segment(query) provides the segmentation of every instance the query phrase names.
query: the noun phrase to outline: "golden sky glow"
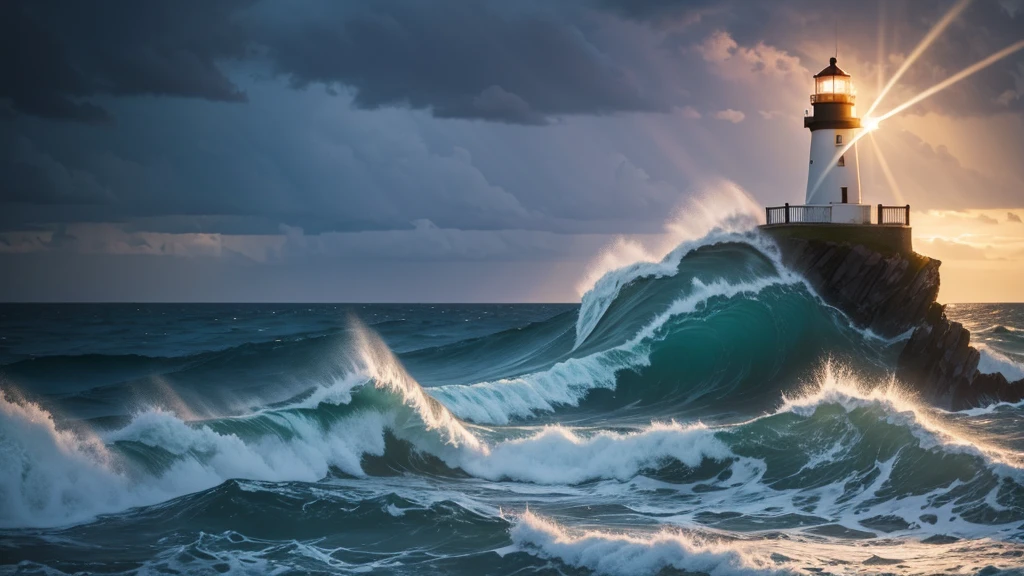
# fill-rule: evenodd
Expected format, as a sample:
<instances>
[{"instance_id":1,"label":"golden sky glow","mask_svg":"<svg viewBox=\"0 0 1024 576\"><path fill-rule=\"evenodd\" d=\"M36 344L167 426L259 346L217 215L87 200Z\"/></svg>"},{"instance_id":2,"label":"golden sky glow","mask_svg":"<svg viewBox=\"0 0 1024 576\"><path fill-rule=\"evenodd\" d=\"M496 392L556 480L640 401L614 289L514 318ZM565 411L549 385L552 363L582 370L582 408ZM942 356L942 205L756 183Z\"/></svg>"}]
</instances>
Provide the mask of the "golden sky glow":
<instances>
[{"instance_id":1,"label":"golden sky glow","mask_svg":"<svg viewBox=\"0 0 1024 576\"><path fill-rule=\"evenodd\" d=\"M930 211L915 213L913 222L915 251L942 260L940 302L997 302L1022 301L1024 295L1024 210L991 209L960 211Z\"/></svg>"}]
</instances>

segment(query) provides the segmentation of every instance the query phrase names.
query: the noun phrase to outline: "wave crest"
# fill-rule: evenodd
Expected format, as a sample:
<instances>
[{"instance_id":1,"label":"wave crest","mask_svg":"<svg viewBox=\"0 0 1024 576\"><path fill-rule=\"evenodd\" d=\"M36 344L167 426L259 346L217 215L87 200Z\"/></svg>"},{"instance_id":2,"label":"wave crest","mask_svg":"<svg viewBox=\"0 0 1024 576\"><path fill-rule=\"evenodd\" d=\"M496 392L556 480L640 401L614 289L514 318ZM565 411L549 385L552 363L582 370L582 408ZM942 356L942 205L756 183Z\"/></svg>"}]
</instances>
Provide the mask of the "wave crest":
<instances>
[{"instance_id":1,"label":"wave crest","mask_svg":"<svg viewBox=\"0 0 1024 576\"><path fill-rule=\"evenodd\" d=\"M513 541L527 551L548 558L554 558L573 566L589 569L601 574L654 574L666 568L720 575L776 573L768 560L741 551L724 543L690 537L681 531L665 530L642 536L591 530L572 531L527 510L516 521L511 531Z\"/></svg>"}]
</instances>

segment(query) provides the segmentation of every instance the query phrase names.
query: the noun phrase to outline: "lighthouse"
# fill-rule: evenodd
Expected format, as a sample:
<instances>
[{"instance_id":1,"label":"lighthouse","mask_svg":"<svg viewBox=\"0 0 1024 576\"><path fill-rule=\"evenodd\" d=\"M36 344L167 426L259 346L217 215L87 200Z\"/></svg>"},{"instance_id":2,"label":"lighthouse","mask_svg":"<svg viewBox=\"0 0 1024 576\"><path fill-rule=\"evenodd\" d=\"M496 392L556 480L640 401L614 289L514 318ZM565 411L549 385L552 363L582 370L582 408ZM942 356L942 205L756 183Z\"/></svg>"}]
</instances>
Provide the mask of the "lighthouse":
<instances>
[{"instance_id":1,"label":"lighthouse","mask_svg":"<svg viewBox=\"0 0 1024 576\"><path fill-rule=\"evenodd\" d=\"M859 133L866 129L856 112L856 93L852 77L837 65L837 59L832 57L828 66L813 76L813 93L809 96L813 112L804 116L803 125L811 132L807 185L802 204L788 203L783 206L766 208L766 223L763 229L776 237L790 237L887 246L896 251L911 250L910 221L910 206L877 206L877 210L865 202L862 194L857 143Z\"/></svg>"},{"instance_id":2,"label":"lighthouse","mask_svg":"<svg viewBox=\"0 0 1024 576\"><path fill-rule=\"evenodd\" d=\"M870 206L862 204L858 156L855 140L858 131L862 128L860 119L856 115L855 99L856 95L852 77L837 66L837 58L830 58L830 65L814 76L814 92L810 98L814 115L804 117L804 126L811 131L811 144L805 205L810 206L831 206L831 223L859 223L870 222Z\"/></svg>"}]
</instances>

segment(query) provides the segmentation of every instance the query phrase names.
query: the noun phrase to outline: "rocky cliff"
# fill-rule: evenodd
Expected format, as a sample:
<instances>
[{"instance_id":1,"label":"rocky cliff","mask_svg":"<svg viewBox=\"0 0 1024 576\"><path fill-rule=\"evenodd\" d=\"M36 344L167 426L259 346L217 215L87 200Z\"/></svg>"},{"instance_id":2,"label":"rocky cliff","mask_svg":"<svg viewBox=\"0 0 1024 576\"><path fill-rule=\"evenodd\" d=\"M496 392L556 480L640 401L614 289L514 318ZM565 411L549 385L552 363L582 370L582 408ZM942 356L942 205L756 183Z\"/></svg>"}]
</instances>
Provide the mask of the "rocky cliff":
<instances>
[{"instance_id":1,"label":"rocky cliff","mask_svg":"<svg viewBox=\"0 0 1024 576\"><path fill-rule=\"evenodd\" d=\"M941 406L958 409L999 401L1020 401L1024 396L1024 380L1009 383L1001 374L981 374L978 370L980 354L970 343L970 333L962 325L947 318L943 306L936 302L940 284L939 261L922 256L911 251L897 252L881 251L861 245L787 237L776 237L786 266L804 275L825 301L841 310L859 327L869 329L881 336L894 337L913 330L899 357L896 375L898 380L915 389L925 398Z\"/></svg>"},{"instance_id":2,"label":"rocky cliff","mask_svg":"<svg viewBox=\"0 0 1024 576\"><path fill-rule=\"evenodd\" d=\"M950 321L945 315L944 306L933 302L922 322L914 331L899 357L896 376L900 381L916 386L925 397L934 403L956 410L993 403L998 401L1019 402L1024 396L1024 380L1010 382L1001 374L983 374L978 371L980 352L970 345L970 332L959 323Z\"/></svg>"}]
</instances>

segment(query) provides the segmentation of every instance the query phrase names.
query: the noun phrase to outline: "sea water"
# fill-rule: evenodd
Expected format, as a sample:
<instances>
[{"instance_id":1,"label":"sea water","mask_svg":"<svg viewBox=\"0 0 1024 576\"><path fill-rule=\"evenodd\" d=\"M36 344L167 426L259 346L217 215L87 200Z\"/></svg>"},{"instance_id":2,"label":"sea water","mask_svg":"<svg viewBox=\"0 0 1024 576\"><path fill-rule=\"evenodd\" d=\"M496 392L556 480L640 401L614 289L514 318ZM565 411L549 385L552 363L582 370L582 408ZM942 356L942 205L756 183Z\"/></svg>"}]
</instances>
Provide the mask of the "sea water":
<instances>
[{"instance_id":1,"label":"sea water","mask_svg":"<svg viewBox=\"0 0 1024 576\"><path fill-rule=\"evenodd\" d=\"M1024 564L1024 406L1000 404L951 413L924 404L891 377L903 342L860 331L779 263L775 249L754 234L715 234L676 248L663 262L631 265L608 273L575 305L0 304L0 573L118 573L651 574L705 573L1015 574ZM951 305L946 313L967 326L983 351L982 369L1024 377L1024 305Z\"/></svg>"}]
</instances>

